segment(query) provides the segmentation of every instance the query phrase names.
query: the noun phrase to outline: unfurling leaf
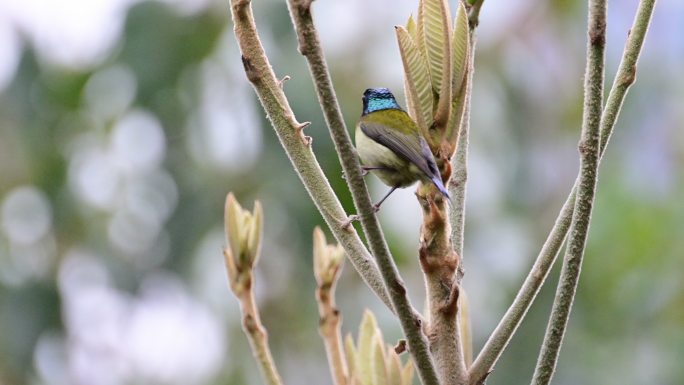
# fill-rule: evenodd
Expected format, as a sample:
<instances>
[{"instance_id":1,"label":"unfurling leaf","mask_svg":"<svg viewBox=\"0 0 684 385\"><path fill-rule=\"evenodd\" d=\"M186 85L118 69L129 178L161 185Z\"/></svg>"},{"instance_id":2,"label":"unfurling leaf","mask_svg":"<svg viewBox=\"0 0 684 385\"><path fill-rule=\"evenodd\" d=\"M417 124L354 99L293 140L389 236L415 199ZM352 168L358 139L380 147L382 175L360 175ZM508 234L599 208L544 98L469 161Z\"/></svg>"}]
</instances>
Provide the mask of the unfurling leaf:
<instances>
[{"instance_id":1,"label":"unfurling leaf","mask_svg":"<svg viewBox=\"0 0 684 385\"><path fill-rule=\"evenodd\" d=\"M387 375L387 385L402 385L401 363L397 354L392 350L392 353L388 354L386 359Z\"/></svg>"},{"instance_id":2,"label":"unfurling leaf","mask_svg":"<svg viewBox=\"0 0 684 385\"><path fill-rule=\"evenodd\" d=\"M459 329L461 337L461 342L467 367L472 364L473 355L472 342L472 335L470 323L469 303L468 298L463 288L461 287L458 299L459 317Z\"/></svg>"},{"instance_id":3,"label":"unfurling leaf","mask_svg":"<svg viewBox=\"0 0 684 385\"><path fill-rule=\"evenodd\" d=\"M385 358L383 342L382 337L376 333L373 356L373 385L388 385L387 376L386 363Z\"/></svg>"},{"instance_id":4,"label":"unfurling leaf","mask_svg":"<svg viewBox=\"0 0 684 385\"><path fill-rule=\"evenodd\" d=\"M232 265L239 270L251 269L256 264L260 251L262 234L263 212L260 204L257 200L254 205L254 209L252 213L243 209L237 201L232 193L229 193L226 200L224 218L225 231L227 244L226 253L228 258L232 258Z\"/></svg>"},{"instance_id":5,"label":"unfurling leaf","mask_svg":"<svg viewBox=\"0 0 684 385\"><path fill-rule=\"evenodd\" d=\"M409 106L409 113L424 133L427 133L427 128L432 124L433 102L433 96L430 81L428 66L425 58L418 48L408 32L404 27L397 26L396 31L401 55L404 65L406 85L408 90L407 97L410 101Z\"/></svg>"},{"instance_id":6,"label":"unfurling leaf","mask_svg":"<svg viewBox=\"0 0 684 385\"><path fill-rule=\"evenodd\" d=\"M345 353L349 371L350 375L358 371L356 363L357 354L351 334L347 334L344 341Z\"/></svg>"},{"instance_id":7,"label":"unfurling leaf","mask_svg":"<svg viewBox=\"0 0 684 385\"><path fill-rule=\"evenodd\" d=\"M452 42L452 61L453 65L452 100L456 98L460 89L464 84L466 72L468 64L468 58L470 50L469 33L469 29L467 13L463 4L459 2L457 13L454 23L454 28Z\"/></svg>"},{"instance_id":8,"label":"unfurling leaf","mask_svg":"<svg viewBox=\"0 0 684 385\"><path fill-rule=\"evenodd\" d=\"M372 385L374 360L373 361L375 337L378 332L377 324L375 318L370 311L366 310L362 319L359 332L358 341L357 365L358 369L357 375L361 380L363 384Z\"/></svg>"},{"instance_id":9,"label":"unfurling leaf","mask_svg":"<svg viewBox=\"0 0 684 385\"><path fill-rule=\"evenodd\" d=\"M451 32L449 9L446 0L422 0L419 6L422 11L422 23L424 44L427 57L432 86L435 93L439 94L442 88L442 80L444 77L444 68L451 60L449 43Z\"/></svg>"},{"instance_id":10,"label":"unfurling leaf","mask_svg":"<svg viewBox=\"0 0 684 385\"><path fill-rule=\"evenodd\" d=\"M412 383L413 376L414 372L414 369L412 361L408 361L402 371L402 384L405 385L411 385Z\"/></svg>"},{"instance_id":11,"label":"unfurling leaf","mask_svg":"<svg viewBox=\"0 0 684 385\"><path fill-rule=\"evenodd\" d=\"M413 41L417 41L418 36L417 35L417 26L413 17L413 15L410 15L405 27L407 31L413 40Z\"/></svg>"},{"instance_id":12,"label":"unfurling leaf","mask_svg":"<svg viewBox=\"0 0 684 385\"><path fill-rule=\"evenodd\" d=\"M366 311L361 322L357 343L359 347L355 348L351 335L347 335L345 339L345 351L349 368L349 385L412 385L413 369L410 359L403 368L399 357L392 346L385 344L381 332L373 315L370 311Z\"/></svg>"},{"instance_id":13,"label":"unfurling leaf","mask_svg":"<svg viewBox=\"0 0 684 385\"><path fill-rule=\"evenodd\" d=\"M344 258L344 250L340 245L328 244L322 230L318 227L314 228L313 241L314 275L319 286L333 285L339 275Z\"/></svg>"}]
</instances>

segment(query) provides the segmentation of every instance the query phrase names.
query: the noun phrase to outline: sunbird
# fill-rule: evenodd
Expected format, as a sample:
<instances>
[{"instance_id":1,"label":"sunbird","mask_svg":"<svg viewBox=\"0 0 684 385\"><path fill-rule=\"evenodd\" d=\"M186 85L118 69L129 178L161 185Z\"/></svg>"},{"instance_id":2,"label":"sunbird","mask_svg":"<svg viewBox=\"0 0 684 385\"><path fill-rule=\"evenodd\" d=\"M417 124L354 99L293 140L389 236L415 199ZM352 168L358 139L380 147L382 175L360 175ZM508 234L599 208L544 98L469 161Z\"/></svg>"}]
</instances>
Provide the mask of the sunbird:
<instances>
[{"instance_id":1,"label":"sunbird","mask_svg":"<svg viewBox=\"0 0 684 385\"><path fill-rule=\"evenodd\" d=\"M363 166L364 175L369 171L373 172L382 182L391 187L390 191L373 207L377 211L382 203L398 188L408 187L417 181L432 182L446 198L451 199L443 183L433 155L425 139L421 134L419 127L399 105L390 90L386 88L372 88L366 90L363 95L363 110L362 115L356 127L355 138L357 150Z\"/></svg>"}]
</instances>

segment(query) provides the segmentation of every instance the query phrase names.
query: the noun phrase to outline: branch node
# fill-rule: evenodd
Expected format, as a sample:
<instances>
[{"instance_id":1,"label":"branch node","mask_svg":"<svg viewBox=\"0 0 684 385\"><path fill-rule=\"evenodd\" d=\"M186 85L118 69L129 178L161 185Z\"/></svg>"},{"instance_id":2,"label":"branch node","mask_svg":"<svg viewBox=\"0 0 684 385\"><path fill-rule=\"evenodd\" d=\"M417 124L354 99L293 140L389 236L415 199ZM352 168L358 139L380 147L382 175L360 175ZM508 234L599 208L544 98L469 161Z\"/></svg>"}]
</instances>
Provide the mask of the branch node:
<instances>
[{"instance_id":1,"label":"branch node","mask_svg":"<svg viewBox=\"0 0 684 385\"><path fill-rule=\"evenodd\" d=\"M606 20L602 20L598 21L590 28L588 33L589 35L590 44L593 46L599 46L601 47L605 46L606 34Z\"/></svg>"},{"instance_id":2,"label":"branch node","mask_svg":"<svg viewBox=\"0 0 684 385\"><path fill-rule=\"evenodd\" d=\"M310 136L304 135L303 130L312 124L311 123L307 121L307 122L300 123L295 129L305 146L310 147L312 143L312 139Z\"/></svg>"},{"instance_id":3,"label":"branch node","mask_svg":"<svg viewBox=\"0 0 684 385\"><path fill-rule=\"evenodd\" d=\"M449 314L456 314L458 310L458 300L460 293L460 287L455 280L452 285L450 290L449 295L445 302L441 305L440 310L442 313Z\"/></svg>"},{"instance_id":4,"label":"branch node","mask_svg":"<svg viewBox=\"0 0 684 385\"><path fill-rule=\"evenodd\" d=\"M245 72L247 77L250 82L255 83L259 80L259 76L258 72L252 63L250 59L243 55L242 54L241 58ZM248 3L250 1L246 0L244 0Z\"/></svg>"},{"instance_id":5,"label":"branch node","mask_svg":"<svg viewBox=\"0 0 684 385\"><path fill-rule=\"evenodd\" d=\"M636 64L634 64L619 78L619 84L622 86L629 86L633 84L636 80L636 75L637 69Z\"/></svg>"},{"instance_id":6,"label":"branch node","mask_svg":"<svg viewBox=\"0 0 684 385\"><path fill-rule=\"evenodd\" d=\"M341 222L341 226L344 230L349 231L352 223L355 221L359 221L360 220L360 216L357 214L353 214L348 217L347 220Z\"/></svg>"},{"instance_id":7,"label":"branch node","mask_svg":"<svg viewBox=\"0 0 684 385\"><path fill-rule=\"evenodd\" d=\"M282 89L283 89L284 83L292 78L289 75L285 75L283 78L278 81L278 86Z\"/></svg>"},{"instance_id":8,"label":"branch node","mask_svg":"<svg viewBox=\"0 0 684 385\"><path fill-rule=\"evenodd\" d=\"M405 339L400 339L397 343L394 348L394 350L396 354L400 354L406 351L407 349L406 344L407 344Z\"/></svg>"}]
</instances>

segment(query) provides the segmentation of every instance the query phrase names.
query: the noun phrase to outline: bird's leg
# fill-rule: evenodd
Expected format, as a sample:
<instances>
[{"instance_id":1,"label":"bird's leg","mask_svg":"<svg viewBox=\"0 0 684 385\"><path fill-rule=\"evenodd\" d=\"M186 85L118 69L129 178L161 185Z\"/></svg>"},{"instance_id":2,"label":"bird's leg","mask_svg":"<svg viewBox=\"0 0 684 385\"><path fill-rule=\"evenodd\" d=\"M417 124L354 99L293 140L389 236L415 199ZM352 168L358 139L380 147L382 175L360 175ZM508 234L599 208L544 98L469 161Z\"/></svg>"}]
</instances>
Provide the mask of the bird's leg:
<instances>
[{"instance_id":1,"label":"bird's leg","mask_svg":"<svg viewBox=\"0 0 684 385\"><path fill-rule=\"evenodd\" d=\"M376 213L379 211L381 204L399 187L393 186L389 191L381 200L372 206L373 208L373 212ZM350 227L353 222L356 221L360 220L360 216L358 214L354 214L354 215L349 216L347 220L343 222L341 222L341 227L346 230Z\"/></svg>"},{"instance_id":2,"label":"bird's leg","mask_svg":"<svg viewBox=\"0 0 684 385\"><path fill-rule=\"evenodd\" d=\"M389 190L389 191L379 202L373 205L374 212L378 212L382 203L397 189L396 185Z\"/></svg>"},{"instance_id":3,"label":"bird's leg","mask_svg":"<svg viewBox=\"0 0 684 385\"><path fill-rule=\"evenodd\" d=\"M389 168L381 166L361 166L362 174L362 176L366 176L371 170L390 170Z\"/></svg>"}]
</instances>

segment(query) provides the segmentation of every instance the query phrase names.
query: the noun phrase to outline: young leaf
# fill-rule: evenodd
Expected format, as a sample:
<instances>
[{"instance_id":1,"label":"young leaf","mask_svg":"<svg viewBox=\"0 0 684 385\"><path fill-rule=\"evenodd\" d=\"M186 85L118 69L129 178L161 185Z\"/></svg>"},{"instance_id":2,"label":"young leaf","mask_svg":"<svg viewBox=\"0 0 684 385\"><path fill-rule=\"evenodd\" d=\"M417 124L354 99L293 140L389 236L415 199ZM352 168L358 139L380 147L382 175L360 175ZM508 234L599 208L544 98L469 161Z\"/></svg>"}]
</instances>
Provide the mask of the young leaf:
<instances>
[{"instance_id":1,"label":"young leaf","mask_svg":"<svg viewBox=\"0 0 684 385\"><path fill-rule=\"evenodd\" d=\"M410 114L424 133L427 133L427 129L432 123L433 99L426 59L420 52L405 27L397 26L396 31L401 55L404 66L406 83L408 88L407 97L411 102L414 111L409 110Z\"/></svg>"},{"instance_id":2,"label":"young leaf","mask_svg":"<svg viewBox=\"0 0 684 385\"><path fill-rule=\"evenodd\" d=\"M411 385L413 380L413 376L414 370L413 364L411 360L409 360L406 364L402 371L402 384L405 385Z\"/></svg>"},{"instance_id":3,"label":"young leaf","mask_svg":"<svg viewBox=\"0 0 684 385\"><path fill-rule=\"evenodd\" d=\"M416 32L414 42L420 53L425 57L428 57L425 50L424 23L424 8L423 4L422 4L424 0L419 0L418 16L416 22Z\"/></svg>"},{"instance_id":4,"label":"young leaf","mask_svg":"<svg viewBox=\"0 0 684 385\"><path fill-rule=\"evenodd\" d=\"M373 385L387 385L387 374L385 364L385 354L384 350L382 337L376 335L374 347L373 362Z\"/></svg>"},{"instance_id":5,"label":"young leaf","mask_svg":"<svg viewBox=\"0 0 684 385\"><path fill-rule=\"evenodd\" d=\"M350 374L355 373L357 365L357 354L351 334L347 334L344 341L345 353L347 361L349 372Z\"/></svg>"},{"instance_id":6,"label":"young leaf","mask_svg":"<svg viewBox=\"0 0 684 385\"><path fill-rule=\"evenodd\" d=\"M469 303L468 298L463 287L458 298L459 320L459 329L461 337L461 341L467 368L472 364L473 355L472 342L472 336L470 324Z\"/></svg>"},{"instance_id":7,"label":"young leaf","mask_svg":"<svg viewBox=\"0 0 684 385\"><path fill-rule=\"evenodd\" d=\"M447 124L446 140L452 147L452 151L456 150L460 128L464 110L465 93L467 88L467 84L463 84L456 94L456 96L452 104L451 112L448 125Z\"/></svg>"},{"instance_id":8,"label":"young leaf","mask_svg":"<svg viewBox=\"0 0 684 385\"><path fill-rule=\"evenodd\" d=\"M373 361L377 330L377 326L376 321L373 315L370 311L366 310L362 319L359 331L358 340L357 361L356 374L363 384L372 384L373 374Z\"/></svg>"},{"instance_id":9,"label":"young leaf","mask_svg":"<svg viewBox=\"0 0 684 385\"><path fill-rule=\"evenodd\" d=\"M413 41L417 41L417 28L413 15L410 15L405 27L407 31L413 40Z\"/></svg>"},{"instance_id":10,"label":"young leaf","mask_svg":"<svg viewBox=\"0 0 684 385\"><path fill-rule=\"evenodd\" d=\"M468 17L463 3L459 2L456 18L455 17L452 44L452 61L453 65L452 100L455 99L465 79L469 53L470 50Z\"/></svg>"},{"instance_id":11,"label":"young leaf","mask_svg":"<svg viewBox=\"0 0 684 385\"><path fill-rule=\"evenodd\" d=\"M387 377L387 385L402 385L402 381L401 364L400 359L391 346L388 346L388 354L386 359Z\"/></svg>"},{"instance_id":12,"label":"young leaf","mask_svg":"<svg viewBox=\"0 0 684 385\"><path fill-rule=\"evenodd\" d=\"M450 18L448 5L446 0L425 0L420 3L423 12L423 28L425 49L427 56L433 91L438 94L442 88L442 81L444 74L444 65L451 61L449 42L451 34Z\"/></svg>"}]
</instances>

